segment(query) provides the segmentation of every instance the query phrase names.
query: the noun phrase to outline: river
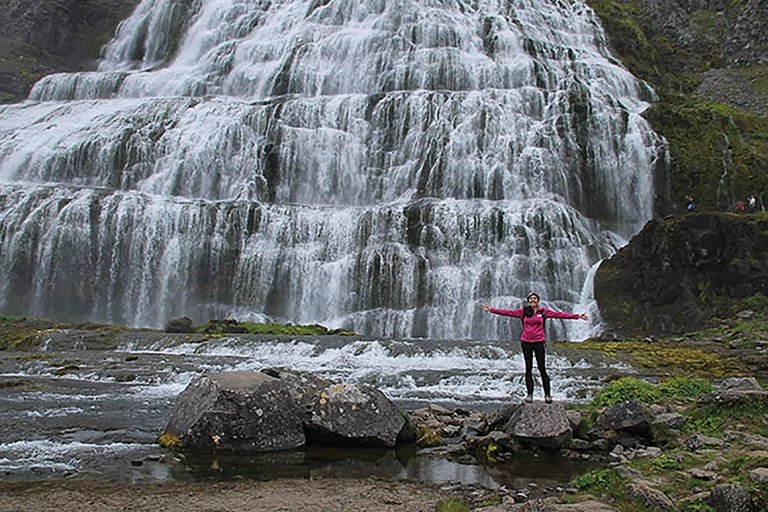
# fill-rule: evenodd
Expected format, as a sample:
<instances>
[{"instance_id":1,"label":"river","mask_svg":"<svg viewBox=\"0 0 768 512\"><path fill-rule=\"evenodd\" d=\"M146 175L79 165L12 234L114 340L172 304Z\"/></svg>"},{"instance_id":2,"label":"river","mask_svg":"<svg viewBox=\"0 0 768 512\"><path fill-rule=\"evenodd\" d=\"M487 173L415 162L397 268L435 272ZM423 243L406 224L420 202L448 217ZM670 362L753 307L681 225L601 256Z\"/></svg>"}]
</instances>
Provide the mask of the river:
<instances>
[{"instance_id":1,"label":"river","mask_svg":"<svg viewBox=\"0 0 768 512\"><path fill-rule=\"evenodd\" d=\"M284 476L378 476L436 482L473 483L493 488L514 483L519 478L566 482L585 467L556 455L531 454L489 467L479 463L462 464L442 458L418 456L413 448L377 450L317 448L245 457L188 458L175 456L155 443L167 422L177 396L195 376L208 372L284 367L313 372L335 381L371 384L380 389L404 411L432 404L490 412L524 396L522 360L517 343L490 341L424 340L389 340L326 336L283 337L250 335L237 335L202 341L192 336L137 331L108 337L78 332L53 332L40 349L32 351L0 351L0 479L15 480L79 476L133 482L146 482L244 477L266 479ZM548 361L555 400L571 403L587 402L607 375L634 373L627 365L575 349L576 343L558 343L551 346Z\"/></svg>"}]
</instances>

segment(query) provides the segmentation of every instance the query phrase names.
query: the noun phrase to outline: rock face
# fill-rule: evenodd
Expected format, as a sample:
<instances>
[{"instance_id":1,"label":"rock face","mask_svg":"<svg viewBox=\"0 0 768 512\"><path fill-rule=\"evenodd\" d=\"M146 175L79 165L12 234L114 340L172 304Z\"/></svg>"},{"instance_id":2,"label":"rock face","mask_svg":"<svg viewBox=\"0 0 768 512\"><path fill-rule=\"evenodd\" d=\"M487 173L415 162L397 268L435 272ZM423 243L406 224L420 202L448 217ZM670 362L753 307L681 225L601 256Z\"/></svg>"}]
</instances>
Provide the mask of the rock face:
<instances>
[{"instance_id":1,"label":"rock face","mask_svg":"<svg viewBox=\"0 0 768 512\"><path fill-rule=\"evenodd\" d=\"M25 98L34 82L43 76L54 72L92 69L102 46L108 42L120 21L128 15L140 0L93 0L86 2L75 0L1 0L0 5L0 32L2 39L0 46L0 102L20 101Z\"/></svg>"},{"instance_id":2,"label":"rock face","mask_svg":"<svg viewBox=\"0 0 768 512\"><path fill-rule=\"evenodd\" d=\"M177 437L185 450L212 450L244 452L262 452L296 448L302 446L305 440L298 408L285 384L280 380L259 372L227 372L200 377L194 380L180 395L166 429L166 433Z\"/></svg>"},{"instance_id":3,"label":"rock face","mask_svg":"<svg viewBox=\"0 0 768 512\"><path fill-rule=\"evenodd\" d=\"M385 395L373 387L334 383L309 373L280 369L271 369L264 372L229 372L212 374L195 379L179 396L161 443L170 448L189 451L204 450L243 452L262 452L297 448L305 444L326 445L353 445L394 447L406 420Z\"/></svg>"},{"instance_id":4,"label":"rock face","mask_svg":"<svg viewBox=\"0 0 768 512\"><path fill-rule=\"evenodd\" d=\"M298 405L308 444L353 445L377 446L394 447L406 421L393 403L378 389L362 385L335 383L311 373L279 368L264 371L285 383L290 394Z\"/></svg>"},{"instance_id":5,"label":"rock face","mask_svg":"<svg viewBox=\"0 0 768 512\"><path fill-rule=\"evenodd\" d=\"M722 315L725 304L759 293L768 296L768 220L750 215L712 213L708 214L693 214L667 221L653 220L626 246L600 265L595 278L595 296L604 320L612 331L625 334L679 333L704 327L717 315Z\"/></svg>"},{"instance_id":6,"label":"rock face","mask_svg":"<svg viewBox=\"0 0 768 512\"><path fill-rule=\"evenodd\" d=\"M367 386L340 384L333 384L321 390L313 399L310 405L311 416L306 429L306 435L311 441L362 445L391 447L395 446L399 434L405 423L404 419L390 400L377 389Z\"/></svg>"},{"instance_id":7,"label":"rock face","mask_svg":"<svg viewBox=\"0 0 768 512\"><path fill-rule=\"evenodd\" d=\"M511 417L506 427L505 431L516 439L531 444L551 448L559 448L563 446L570 440L572 432L568 417L562 404L557 403L549 404L536 402L531 404L525 404L517 409Z\"/></svg>"}]
</instances>

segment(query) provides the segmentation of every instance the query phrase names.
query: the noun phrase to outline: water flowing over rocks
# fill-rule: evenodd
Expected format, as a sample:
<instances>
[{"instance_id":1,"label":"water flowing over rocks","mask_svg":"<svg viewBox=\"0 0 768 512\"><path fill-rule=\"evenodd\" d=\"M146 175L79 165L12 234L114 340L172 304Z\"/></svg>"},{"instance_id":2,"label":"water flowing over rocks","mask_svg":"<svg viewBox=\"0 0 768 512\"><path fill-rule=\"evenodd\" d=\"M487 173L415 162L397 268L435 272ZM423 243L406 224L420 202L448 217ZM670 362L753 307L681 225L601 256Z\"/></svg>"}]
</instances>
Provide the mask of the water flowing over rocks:
<instances>
[{"instance_id":1,"label":"water flowing over rocks","mask_svg":"<svg viewBox=\"0 0 768 512\"><path fill-rule=\"evenodd\" d=\"M654 181L665 165L665 145L641 115L655 95L612 57L594 12L583 2L442 2L425 7L421 2L268 2L143 0L107 43L96 71L52 74L35 83L29 101L0 108L0 278L1 312L156 327L179 316L322 324L372 336L450 339L509 339L519 335L518 324L486 316L478 307L483 301L516 308L533 287L558 310L591 310L590 283L594 264L615 251L651 217ZM550 334L559 339L585 339L599 324L553 323Z\"/></svg>"}]
</instances>

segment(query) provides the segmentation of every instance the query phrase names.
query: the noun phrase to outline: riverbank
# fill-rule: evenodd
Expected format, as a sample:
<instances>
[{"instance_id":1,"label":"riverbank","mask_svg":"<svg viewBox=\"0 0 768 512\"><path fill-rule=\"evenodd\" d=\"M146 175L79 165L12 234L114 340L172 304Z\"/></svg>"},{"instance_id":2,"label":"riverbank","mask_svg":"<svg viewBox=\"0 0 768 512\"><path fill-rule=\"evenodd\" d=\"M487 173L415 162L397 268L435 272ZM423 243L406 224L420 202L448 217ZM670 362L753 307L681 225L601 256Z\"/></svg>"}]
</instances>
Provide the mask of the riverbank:
<instances>
[{"instance_id":1,"label":"riverbank","mask_svg":"<svg viewBox=\"0 0 768 512\"><path fill-rule=\"evenodd\" d=\"M566 360L579 361L583 354L598 353L649 368L648 378L602 376L600 388L591 400L565 404L571 420L578 413L573 442L558 452L560 463L549 463L550 474L569 460L591 462L553 484L498 479L500 470L529 477L531 467L524 464L548 452L504 443L500 427L478 446L452 421L465 414L437 407L429 409L444 420L425 419L444 440L417 453L412 465L395 452L377 457L350 458L342 473L322 465L286 473L283 466L251 461L239 468L226 468L218 459L199 467L205 470L185 474L189 459L175 465L159 462L155 434L167 419L172 401L188 377L176 378L209 369L240 368L265 355L265 345L286 361L286 349L298 346L286 339L278 343L243 339L241 345L214 338L165 339L163 333L140 331L129 334L133 344L127 349L124 329L97 325L91 329L42 325L38 332L22 336L1 354L6 364L0 384L4 406L2 447L16 449L22 439L47 439L39 450L79 450L75 456L63 451L62 465L71 457L84 458L82 449L101 450L107 441L117 448L140 445L153 452L141 457L130 455L115 465L115 452L94 452L89 466L117 471L99 479L76 470L57 470L47 477L12 482L13 474L0 475L0 510L81 510L85 503L90 510L173 510L180 503L187 510L483 510L487 512L535 507L539 510L609 510L634 511L661 510L671 503L682 503L676 511L729 510L708 505L722 494L750 499L755 511L766 505L768 462L768 404L765 391L748 373L759 368L742 362L760 361L764 338L754 320L748 330L746 324L730 325L720 333L670 339L553 344L552 352L574 352ZM644 404L634 418L649 418L642 437L629 436L623 427L607 428L598 424L609 407L634 400ZM383 348L390 351L386 365L401 364L406 347L357 342L352 352L338 352L354 341L331 339L323 354L337 354L333 367L373 350L380 359ZM429 481L423 477L429 460L447 461L447 473L483 469L503 485L484 485L480 479L445 478ZM719 387L733 377L740 377L741 395L723 395ZM436 366L418 351L417 370ZM169 473L161 478L137 478L135 471ZM321 345L317 345L305 365L314 366ZM29 405L32 398L49 394L53 397ZM686 373L696 374L698 378L668 379ZM33 331L35 322L20 323ZM434 351L443 358L445 347ZM606 365L602 371L620 371ZM370 360L378 368L382 359Z\"/></svg>"}]
</instances>

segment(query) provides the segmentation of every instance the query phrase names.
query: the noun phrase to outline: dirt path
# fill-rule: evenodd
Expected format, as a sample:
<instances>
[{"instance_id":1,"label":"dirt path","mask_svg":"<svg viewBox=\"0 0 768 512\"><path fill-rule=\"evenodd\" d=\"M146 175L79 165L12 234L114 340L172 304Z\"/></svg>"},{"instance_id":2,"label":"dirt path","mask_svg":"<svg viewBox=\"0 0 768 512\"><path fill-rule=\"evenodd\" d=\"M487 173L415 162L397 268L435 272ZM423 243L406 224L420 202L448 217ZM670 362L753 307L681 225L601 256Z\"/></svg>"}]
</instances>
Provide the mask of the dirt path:
<instances>
[{"instance_id":1,"label":"dirt path","mask_svg":"<svg viewBox=\"0 0 768 512\"><path fill-rule=\"evenodd\" d=\"M433 512L437 503L444 498L450 497L450 492L437 486L418 483L372 479L331 479L305 480L290 479L265 482L257 481L242 481L231 483L178 483L133 485L129 484L102 484L92 481L69 481L12 483L0 482L0 512L113 512L118 511L177 512L287 511L326 512L336 511L373 512L389 511L394 512Z\"/></svg>"}]
</instances>

